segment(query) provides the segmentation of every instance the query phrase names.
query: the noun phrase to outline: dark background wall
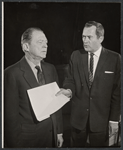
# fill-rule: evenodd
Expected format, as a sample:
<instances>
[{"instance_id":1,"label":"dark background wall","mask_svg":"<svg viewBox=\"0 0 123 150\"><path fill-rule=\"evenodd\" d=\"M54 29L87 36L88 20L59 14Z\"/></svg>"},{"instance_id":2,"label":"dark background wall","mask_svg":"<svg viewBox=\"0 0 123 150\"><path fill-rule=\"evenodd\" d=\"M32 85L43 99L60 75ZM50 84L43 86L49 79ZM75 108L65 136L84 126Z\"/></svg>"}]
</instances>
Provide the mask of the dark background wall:
<instances>
[{"instance_id":1,"label":"dark background wall","mask_svg":"<svg viewBox=\"0 0 123 150\"><path fill-rule=\"evenodd\" d=\"M48 39L48 52L47 56L46 61L55 65L59 76L60 85L62 88L62 83L67 73L67 65L69 61L70 56L73 51L77 49L82 48L82 42L81 37L83 28L86 22L94 20L98 22L102 23L105 29L105 38L103 44L103 46L116 52L120 53L121 35L121 16L120 3L80 3L78 2L74 3L70 2L70 3L64 2L66 3L50 2L52 3L46 2L5 2L4 5L4 68L5 68L21 59L24 54L21 49L20 39L22 34L27 28L32 27L39 27L43 30L46 35ZM70 147L70 115L71 103L69 102L62 108L63 116L63 122L64 132L63 130L64 142L63 147Z\"/></svg>"},{"instance_id":2,"label":"dark background wall","mask_svg":"<svg viewBox=\"0 0 123 150\"><path fill-rule=\"evenodd\" d=\"M45 33L48 39L48 52L46 60L47 61L55 65L59 65L68 64L70 55L75 49L82 48L81 34L85 23L90 20L94 20L98 22L102 23L105 29L105 39L102 45L107 48L120 53L120 35L121 37L120 28L120 17L121 19L120 12L121 14L120 7L120 3L85 3L75 2L77 3L67 2L62 3L54 2L5 2L4 5L4 62L5 68L10 65L16 62L24 55L21 49L20 40L22 34L27 28L32 27L40 27Z\"/></svg>"}]
</instances>

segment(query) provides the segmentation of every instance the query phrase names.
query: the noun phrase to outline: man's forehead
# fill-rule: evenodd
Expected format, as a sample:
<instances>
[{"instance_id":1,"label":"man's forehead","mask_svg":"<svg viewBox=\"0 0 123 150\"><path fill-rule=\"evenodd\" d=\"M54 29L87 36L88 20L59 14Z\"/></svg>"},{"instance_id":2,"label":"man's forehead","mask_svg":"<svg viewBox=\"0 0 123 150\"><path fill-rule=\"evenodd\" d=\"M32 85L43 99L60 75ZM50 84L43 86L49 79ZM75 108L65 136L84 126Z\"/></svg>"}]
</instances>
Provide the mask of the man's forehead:
<instances>
[{"instance_id":1,"label":"man's forehead","mask_svg":"<svg viewBox=\"0 0 123 150\"><path fill-rule=\"evenodd\" d=\"M36 30L32 32L32 38L42 39L46 39L46 38L45 34L41 31Z\"/></svg>"},{"instance_id":2,"label":"man's forehead","mask_svg":"<svg viewBox=\"0 0 123 150\"><path fill-rule=\"evenodd\" d=\"M83 31L83 35L87 34L88 35L92 35L96 33L95 30L96 32L96 26L92 26L90 27L84 27Z\"/></svg>"}]
</instances>

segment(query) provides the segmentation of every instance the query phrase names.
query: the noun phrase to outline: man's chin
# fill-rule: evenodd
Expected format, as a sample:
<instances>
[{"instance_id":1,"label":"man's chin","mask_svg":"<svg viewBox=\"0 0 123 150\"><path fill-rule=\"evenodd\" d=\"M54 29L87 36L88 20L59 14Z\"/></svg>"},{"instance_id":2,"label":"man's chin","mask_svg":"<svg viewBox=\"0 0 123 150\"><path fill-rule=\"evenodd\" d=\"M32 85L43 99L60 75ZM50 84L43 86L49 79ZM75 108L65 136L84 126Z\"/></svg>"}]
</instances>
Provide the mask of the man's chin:
<instances>
[{"instance_id":1,"label":"man's chin","mask_svg":"<svg viewBox=\"0 0 123 150\"><path fill-rule=\"evenodd\" d=\"M44 56L39 57L42 59L44 59L46 58L46 55Z\"/></svg>"},{"instance_id":2,"label":"man's chin","mask_svg":"<svg viewBox=\"0 0 123 150\"><path fill-rule=\"evenodd\" d=\"M89 49L84 47L84 50L88 52L91 50Z\"/></svg>"}]
</instances>

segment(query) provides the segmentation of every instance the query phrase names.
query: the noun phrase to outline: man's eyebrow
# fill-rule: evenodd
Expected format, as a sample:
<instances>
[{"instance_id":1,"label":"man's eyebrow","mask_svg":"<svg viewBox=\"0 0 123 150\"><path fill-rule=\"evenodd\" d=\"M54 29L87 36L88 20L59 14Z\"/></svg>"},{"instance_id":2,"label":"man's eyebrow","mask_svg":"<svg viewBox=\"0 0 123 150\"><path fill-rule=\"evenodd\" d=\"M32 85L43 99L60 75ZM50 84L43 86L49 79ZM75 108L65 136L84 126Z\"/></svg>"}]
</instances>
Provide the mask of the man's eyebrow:
<instances>
[{"instance_id":1,"label":"man's eyebrow","mask_svg":"<svg viewBox=\"0 0 123 150\"><path fill-rule=\"evenodd\" d=\"M81 35L84 37L92 37L92 35Z\"/></svg>"},{"instance_id":2,"label":"man's eyebrow","mask_svg":"<svg viewBox=\"0 0 123 150\"><path fill-rule=\"evenodd\" d=\"M44 41L42 39L38 39L38 41Z\"/></svg>"},{"instance_id":3,"label":"man's eyebrow","mask_svg":"<svg viewBox=\"0 0 123 150\"><path fill-rule=\"evenodd\" d=\"M40 39L36 42L44 42L42 41L49 42L46 40L42 40Z\"/></svg>"},{"instance_id":4,"label":"man's eyebrow","mask_svg":"<svg viewBox=\"0 0 123 150\"><path fill-rule=\"evenodd\" d=\"M37 40L39 42L45 41L41 39Z\"/></svg>"}]
</instances>

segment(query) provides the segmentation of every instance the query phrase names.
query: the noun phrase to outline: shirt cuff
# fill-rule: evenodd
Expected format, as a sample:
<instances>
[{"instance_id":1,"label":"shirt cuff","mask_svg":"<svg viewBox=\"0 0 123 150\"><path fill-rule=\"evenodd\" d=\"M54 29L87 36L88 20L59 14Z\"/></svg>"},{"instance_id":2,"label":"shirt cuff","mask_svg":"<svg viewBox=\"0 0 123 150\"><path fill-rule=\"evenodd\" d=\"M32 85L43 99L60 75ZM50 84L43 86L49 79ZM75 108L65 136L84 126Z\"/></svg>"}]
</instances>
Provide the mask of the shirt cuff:
<instances>
[{"instance_id":1,"label":"shirt cuff","mask_svg":"<svg viewBox=\"0 0 123 150\"><path fill-rule=\"evenodd\" d=\"M62 133L58 134L56 134L62 136L64 134Z\"/></svg>"},{"instance_id":2,"label":"shirt cuff","mask_svg":"<svg viewBox=\"0 0 123 150\"><path fill-rule=\"evenodd\" d=\"M118 125L118 122L116 121L108 121L111 123L117 123Z\"/></svg>"}]
</instances>

